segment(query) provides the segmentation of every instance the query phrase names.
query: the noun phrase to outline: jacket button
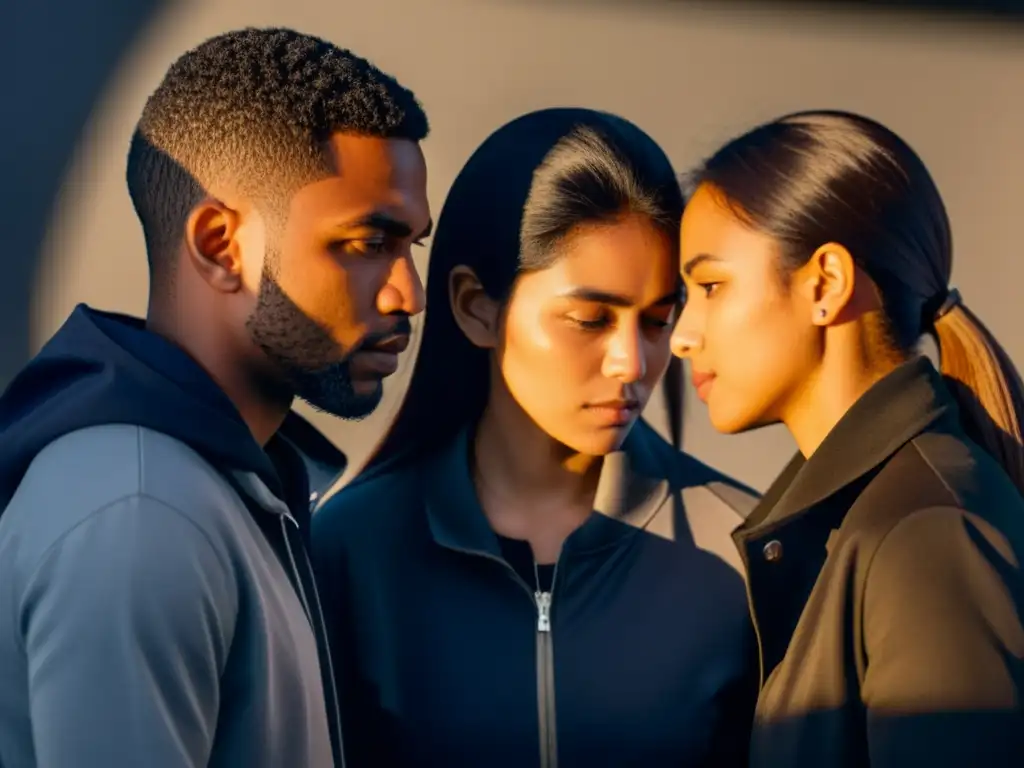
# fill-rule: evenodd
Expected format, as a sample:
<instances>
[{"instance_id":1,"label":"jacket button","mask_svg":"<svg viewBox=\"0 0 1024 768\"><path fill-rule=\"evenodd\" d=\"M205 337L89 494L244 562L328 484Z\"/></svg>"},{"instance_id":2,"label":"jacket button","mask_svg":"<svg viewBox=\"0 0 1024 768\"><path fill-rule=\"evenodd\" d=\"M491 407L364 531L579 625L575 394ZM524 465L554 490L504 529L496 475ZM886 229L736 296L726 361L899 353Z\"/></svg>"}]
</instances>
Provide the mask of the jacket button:
<instances>
[{"instance_id":1,"label":"jacket button","mask_svg":"<svg viewBox=\"0 0 1024 768\"><path fill-rule=\"evenodd\" d=\"M771 562L775 562L781 559L783 551L782 544L779 540L771 540L763 546L763 554L766 561Z\"/></svg>"}]
</instances>

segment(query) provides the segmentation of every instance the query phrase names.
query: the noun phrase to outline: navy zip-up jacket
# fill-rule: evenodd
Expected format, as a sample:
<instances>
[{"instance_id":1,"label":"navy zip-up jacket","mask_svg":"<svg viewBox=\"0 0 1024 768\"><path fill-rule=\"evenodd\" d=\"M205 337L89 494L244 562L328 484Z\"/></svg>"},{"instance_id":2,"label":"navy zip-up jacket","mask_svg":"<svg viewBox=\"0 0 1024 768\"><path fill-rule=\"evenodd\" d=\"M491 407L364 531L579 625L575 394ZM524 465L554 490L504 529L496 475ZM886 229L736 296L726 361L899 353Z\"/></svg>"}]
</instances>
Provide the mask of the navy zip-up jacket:
<instances>
[{"instance_id":1,"label":"navy zip-up jacket","mask_svg":"<svg viewBox=\"0 0 1024 768\"><path fill-rule=\"evenodd\" d=\"M469 469L469 437L465 431L445 450L420 462L374 472L337 493L313 517L313 556L334 649L349 768L430 766L496 768L731 767L745 765L758 677L757 658L738 555L729 535L755 500L752 493L669 445L648 425L640 421L619 451L605 458L593 515L566 542L550 584L538 585L510 565L477 500Z\"/></svg>"}]
</instances>

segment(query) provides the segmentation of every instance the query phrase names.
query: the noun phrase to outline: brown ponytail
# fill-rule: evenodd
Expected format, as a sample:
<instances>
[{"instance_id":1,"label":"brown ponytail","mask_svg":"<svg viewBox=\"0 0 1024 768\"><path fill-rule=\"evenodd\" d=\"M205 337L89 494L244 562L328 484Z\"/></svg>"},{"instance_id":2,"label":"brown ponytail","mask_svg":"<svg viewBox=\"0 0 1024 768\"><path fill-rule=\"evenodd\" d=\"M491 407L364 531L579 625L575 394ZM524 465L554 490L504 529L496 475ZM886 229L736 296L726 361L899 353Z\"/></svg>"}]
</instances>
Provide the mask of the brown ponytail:
<instances>
[{"instance_id":1,"label":"brown ponytail","mask_svg":"<svg viewBox=\"0 0 1024 768\"><path fill-rule=\"evenodd\" d=\"M1024 445L1021 426L1024 421L1024 386L1020 375L1006 352L975 314L958 302L934 322L934 334L938 342L941 371L957 400L965 429L972 438L1001 464L1018 489L1024 494Z\"/></svg>"}]
</instances>

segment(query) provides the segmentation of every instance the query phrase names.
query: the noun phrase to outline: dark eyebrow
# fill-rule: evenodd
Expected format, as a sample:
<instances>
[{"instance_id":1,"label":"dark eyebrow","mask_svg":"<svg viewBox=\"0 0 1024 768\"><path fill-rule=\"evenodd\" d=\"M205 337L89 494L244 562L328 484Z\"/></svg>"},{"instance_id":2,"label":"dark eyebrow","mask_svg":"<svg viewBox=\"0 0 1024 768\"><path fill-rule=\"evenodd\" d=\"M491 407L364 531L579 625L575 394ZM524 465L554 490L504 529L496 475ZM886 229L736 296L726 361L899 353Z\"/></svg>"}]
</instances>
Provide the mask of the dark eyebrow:
<instances>
[{"instance_id":1,"label":"dark eyebrow","mask_svg":"<svg viewBox=\"0 0 1024 768\"><path fill-rule=\"evenodd\" d=\"M413 234L412 228L406 223L386 214L380 213L373 213L368 215L339 225L336 229L343 230L363 228L372 229L393 237L408 237ZM422 232L416 236L417 240L429 237L433 229L433 220L430 220Z\"/></svg>"},{"instance_id":2,"label":"dark eyebrow","mask_svg":"<svg viewBox=\"0 0 1024 768\"><path fill-rule=\"evenodd\" d=\"M626 296L589 288L575 288L560 295L564 298L569 298L591 303L595 303L618 307L627 308L634 306L635 302ZM677 303L681 298L681 291L677 289L655 301L651 306L664 306Z\"/></svg>"},{"instance_id":3,"label":"dark eyebrow","mask_svg":"<svg viewBox=\"0 0 1024 768\"><path fill-rule=\"evenodd\" d=\"M695 267L704 262L719 262L723 260L710 254L703 253L695 256L685 263L682 268L683 273L689 276Z\"/></svg>"}]
</instances>

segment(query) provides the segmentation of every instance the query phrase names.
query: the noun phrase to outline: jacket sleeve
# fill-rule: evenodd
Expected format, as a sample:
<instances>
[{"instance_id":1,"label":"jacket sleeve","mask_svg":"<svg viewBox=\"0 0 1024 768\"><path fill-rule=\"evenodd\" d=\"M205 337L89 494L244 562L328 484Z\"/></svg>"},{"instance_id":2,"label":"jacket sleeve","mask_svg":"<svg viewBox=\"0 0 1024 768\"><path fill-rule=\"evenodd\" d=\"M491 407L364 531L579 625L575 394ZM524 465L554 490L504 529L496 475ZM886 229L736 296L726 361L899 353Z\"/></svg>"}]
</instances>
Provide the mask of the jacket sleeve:
<instances>
[{"instance_id":1,"label":"jacket sleeve","mask_svg":"<svg viewBox=\"0 0 1024 768\"><path fill-rule=\"evenodd\" d=\"M867 708L868 743L872 768L983 766L994 768L1024 765L1024 586L1020 558L1007 539L989 523L958 508L936 508L918 511L898 524L883 540L868 571L863 604L863 631L866 665L862 694Z\"/></svg>"},{"instance_id":2,"label":"jacket sleeve","mask_svg":"<svg viewBox=\"0 0 1024 768\"><path fill-rule=\"evenodd\" d=\"M52 545L27 577L20 605L20 624L29 670L30 713L38 768L130 765L151 768L199 768L207 765L213 743L219 704L219 680L234 629L237 595L231 573L205 534L181 513L150 498L135 495L98 510Z\"/></svg>"}]
</instances>

